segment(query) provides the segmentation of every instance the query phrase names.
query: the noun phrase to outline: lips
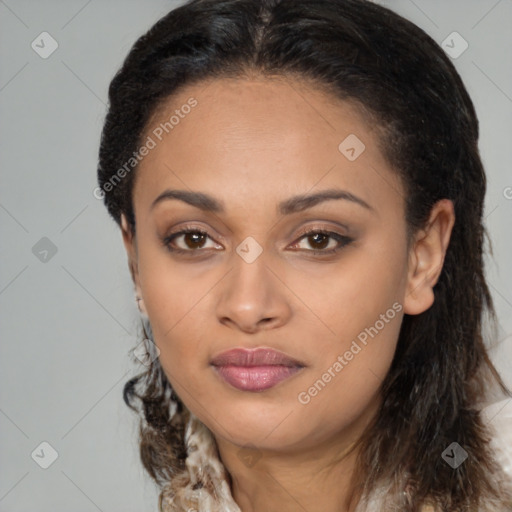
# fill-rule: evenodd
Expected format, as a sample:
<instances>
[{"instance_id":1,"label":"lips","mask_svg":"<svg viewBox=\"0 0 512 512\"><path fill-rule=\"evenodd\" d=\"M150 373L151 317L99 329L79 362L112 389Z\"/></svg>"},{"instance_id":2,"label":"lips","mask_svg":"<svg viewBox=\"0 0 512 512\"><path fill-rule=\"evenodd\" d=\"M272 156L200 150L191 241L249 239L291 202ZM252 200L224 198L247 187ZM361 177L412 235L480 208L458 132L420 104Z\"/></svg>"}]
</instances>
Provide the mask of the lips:
<instances>
[{"instance_id":1,"label":"lips","mask_svg":"<svg viewBox=\"0 0 512 512\"><path fill-rule=\"evenodd\" d=\"M301 362L281 352L270 349L261 348L252 350L242 349L234 349L220 354L212 359L211 364L221 379L233 387L241 391L260 392L271 388L300 371L304 366Z\"/></svg>"},{"instance_id":2,"label":"lips","mask_svg":"<svg viewBox=\"0 0 512 512\"><path fill-rule=\"evenodd\" d=\"M252 350L237 348L222 353L212 359L211 364L214 366L226 366L228 365L250 367L261 366L278 365L292 367L301 367L305 365L281 352L271 349L260 348Z\"/></svg>"}]
</instances>

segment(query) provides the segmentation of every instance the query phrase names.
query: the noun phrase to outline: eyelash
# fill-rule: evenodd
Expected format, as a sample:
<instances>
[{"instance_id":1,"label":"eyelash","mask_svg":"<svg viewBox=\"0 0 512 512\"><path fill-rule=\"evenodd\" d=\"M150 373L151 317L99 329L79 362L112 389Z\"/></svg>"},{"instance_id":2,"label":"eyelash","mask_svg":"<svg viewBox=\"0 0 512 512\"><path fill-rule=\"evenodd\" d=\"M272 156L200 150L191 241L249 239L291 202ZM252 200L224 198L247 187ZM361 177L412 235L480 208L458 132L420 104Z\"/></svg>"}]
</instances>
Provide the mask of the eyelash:
<instances>
[{"instance_id":1,"label":"eyelash","mask_svg":"<svg viewBox=\"0 0 512 512\"><path fill-rule=\"evenodd\" d=\"M312 229L301 234L294 245L309 236L317 234L325 235L337 241L339 245L333 249L325 250L318 250L312 249L306 251L315 255L325 256L326 255L332 255L340 251L354 241L352 238L340 234L332 231L321 229ZM202 251L199 249L192 249L188 250L172 247L171 242L176 238L182 235L193 234L199 234L210 238L207 232L198 228L186 226L185 228L162 239L162 244L172 253L183 255L191 256L191 253Z\"/></svg>"}]
</instances>

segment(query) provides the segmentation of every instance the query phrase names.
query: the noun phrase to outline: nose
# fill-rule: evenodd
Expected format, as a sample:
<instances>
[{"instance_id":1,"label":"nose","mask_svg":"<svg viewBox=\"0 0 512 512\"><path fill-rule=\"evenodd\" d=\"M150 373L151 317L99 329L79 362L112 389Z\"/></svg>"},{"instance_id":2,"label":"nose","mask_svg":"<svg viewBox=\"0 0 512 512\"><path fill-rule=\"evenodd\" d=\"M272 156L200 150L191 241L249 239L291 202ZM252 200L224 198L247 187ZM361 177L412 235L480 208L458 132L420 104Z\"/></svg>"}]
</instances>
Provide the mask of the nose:
<instances>
[{"instance_id":1,"label":"nose","mask_svg":"<svg viewBox=\"0 0 512 512\"><path fill-rule=\"evenodd\" d=\"M233 269L221 282L222 286L216 307L216 312L219 322L229 327L237 329L246 333L255 333L261 330L271 329L287 324L292 312L291 307L286 296L286 287L280 279L276 276L276 272L269 268L263 253L253 263L248 263L236 254Z\"/></svg>"}]
</instances>

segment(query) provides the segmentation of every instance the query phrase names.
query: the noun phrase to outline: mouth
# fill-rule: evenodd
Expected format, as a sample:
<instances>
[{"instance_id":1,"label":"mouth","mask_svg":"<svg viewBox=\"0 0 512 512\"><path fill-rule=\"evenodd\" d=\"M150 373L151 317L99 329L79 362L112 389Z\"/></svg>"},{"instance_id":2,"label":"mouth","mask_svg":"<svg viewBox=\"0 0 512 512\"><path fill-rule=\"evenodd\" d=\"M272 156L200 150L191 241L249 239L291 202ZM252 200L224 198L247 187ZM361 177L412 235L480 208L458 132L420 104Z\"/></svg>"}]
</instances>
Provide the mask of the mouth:
<instances>
[{"instance_id":1,"label":"mouth","mask_svg":"<svg viewBox=\"0 0 512 512\"><path fill-rule=\"evenodd\" d=\"M260 348L251 350L238 348L220 354L212 359L211 365L224 382L239 390L255 392L263 391L271 388L302 370L304 366L301 362L281 352L272 349Z\"/></svg>"}]
</instances>

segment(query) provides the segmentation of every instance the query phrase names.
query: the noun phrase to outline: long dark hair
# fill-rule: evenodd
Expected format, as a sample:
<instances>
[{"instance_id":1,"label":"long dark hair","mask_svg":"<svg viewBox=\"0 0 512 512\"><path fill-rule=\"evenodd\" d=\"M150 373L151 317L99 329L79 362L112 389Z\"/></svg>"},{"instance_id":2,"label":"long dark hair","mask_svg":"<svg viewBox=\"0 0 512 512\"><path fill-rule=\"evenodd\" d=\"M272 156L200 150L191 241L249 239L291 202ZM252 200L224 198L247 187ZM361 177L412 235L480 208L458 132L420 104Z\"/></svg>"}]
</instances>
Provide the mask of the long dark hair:
<instances>
[{"instance_id":1,"label":"long dark hair","mask_svg":"<svg viewBox=\"0 0 512 512\"><path fill-rule=\"evenodd\" d=\"M193 0L171 11L137 40L109 87L109 107L103 130L99 155L98 182L108 212L119 225L121 212L125 215L134 234L136 229L132 198L136 167L113 185L112 179L142 144L151 115L178 89L208 78L278 75L299 77L338 97L359 105L378 127L381 151L402 179L406 193L406 215L409 237L424 226L433 205L443 197L453 200L456 218L441 274L434 289L435 303L422 314L404 317L392 366L382 385L383 402L377 416L363 436L358 470L360 489L367 494L382 482L395 482L399 492L406 484L409 498L403 510L417 511L420 504L431 499L445 510L474 509L477 504L500 493L491 475L497 470L488 446L488 433L478 411L490 382L496 382L504 392L508 392L490 361L482 338L482 318L485 311L496 321L493 303L484 275L483 259L485 231L482 215L487 182L477 146L479 128L474 106L453 64L438 45L418 27L388 9L365 0ZM189 413L171 388L157 359L146 372L127 382L123 395L127 404L141 412L141 458L149 474L161 485L184 470L184 427ZM471 455L467 461L454 470L441 459L441 452L455 440Z\"/></svg>"}]
</instances>

